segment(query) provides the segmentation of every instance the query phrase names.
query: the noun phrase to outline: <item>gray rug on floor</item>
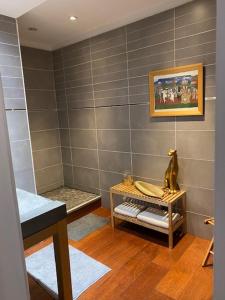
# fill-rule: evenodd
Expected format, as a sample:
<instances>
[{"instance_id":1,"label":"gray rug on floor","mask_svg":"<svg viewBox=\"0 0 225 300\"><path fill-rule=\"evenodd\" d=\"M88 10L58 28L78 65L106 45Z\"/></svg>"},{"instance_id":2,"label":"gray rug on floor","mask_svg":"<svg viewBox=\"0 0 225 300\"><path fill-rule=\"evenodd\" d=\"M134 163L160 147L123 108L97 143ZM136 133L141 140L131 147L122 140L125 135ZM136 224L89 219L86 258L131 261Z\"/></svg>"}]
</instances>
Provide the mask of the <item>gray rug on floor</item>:
<instances>
[{"instance_id":1,"label":"gray rug on floor","mask_svg":"<svg viewBox=\"0 0 225 300\"><path fill-rule=\"evenodd\" d=\"M71 273L71 276L73 295L74 300L78 298L80 294L111 270L110 268L80 251L70 246L69 245ZM31 255L26 258L26 265L28 273L37 281L42 285L56 298L58 293L56 274L55 262L53 246L52 244L38 251Z\"/></svg>"},{"instance_id":2,"label":"gray rug on floor","mask_svg":"<svg viewBox=\"0 0 225 300\"><path fill-rule=\"evenodd\" d=\"M98 216L94 214L91 213L73 222L68 225L68 238L71 240L80 240L91 233L107 224L108 222L109 224L109 219L104 217Z\"/></svg>"}]
</instances>

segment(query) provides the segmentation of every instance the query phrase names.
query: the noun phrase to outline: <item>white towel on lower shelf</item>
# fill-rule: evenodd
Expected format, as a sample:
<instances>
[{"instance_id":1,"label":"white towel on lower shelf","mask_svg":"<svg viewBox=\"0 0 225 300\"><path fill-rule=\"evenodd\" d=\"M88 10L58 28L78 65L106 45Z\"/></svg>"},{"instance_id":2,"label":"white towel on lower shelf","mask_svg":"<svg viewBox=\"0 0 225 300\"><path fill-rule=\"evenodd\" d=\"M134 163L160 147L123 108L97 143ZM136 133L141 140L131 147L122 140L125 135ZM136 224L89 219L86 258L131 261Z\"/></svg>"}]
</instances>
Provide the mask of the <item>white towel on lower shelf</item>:
<instances>
[{"instance_id":1,"label":"white towel on lower shelf","mask_svg":"<svg viewBox=\"0 0 225 300\"><path fill-rule=\"evenodd\" d=\"M125 202L114 208L114 210L115 212L120 214L132 217L137 217L138 214L145 209L145 206L140 204L129 202Z\"/></svg>"},{"instance_id":2,"label":"white towel on lower shelf","mask_svg":"<svg viewBox=\"0 0 225 300\"><path fill-rule=\"evenodd\" d=\"M141 212L137 215L137 219L138 219L147 223L158 226L163 228L167 228L169 227L169 223L168 212L164 210L158 209L159 208L148 207L145 211ZM180 218L180 214L178 213L174 213L172 215L172 219L174 225Z\"/></svg>"}]
</instances>

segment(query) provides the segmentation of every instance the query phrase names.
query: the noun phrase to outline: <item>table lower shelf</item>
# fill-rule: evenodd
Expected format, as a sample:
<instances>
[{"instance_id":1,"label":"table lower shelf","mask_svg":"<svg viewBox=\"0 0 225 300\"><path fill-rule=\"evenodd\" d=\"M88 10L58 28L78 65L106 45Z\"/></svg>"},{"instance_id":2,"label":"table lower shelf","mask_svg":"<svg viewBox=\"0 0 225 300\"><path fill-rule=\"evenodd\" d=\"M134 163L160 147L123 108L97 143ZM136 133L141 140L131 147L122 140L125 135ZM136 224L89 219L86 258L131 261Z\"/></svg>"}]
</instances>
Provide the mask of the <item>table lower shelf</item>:
<instances>
[{"instance_id":1,"label":"table lower shelf","mask_svg":"<svg viewBox=\"0 0 225 300\"><path fill-rule=\"evenodd\" d=\"M163 233L169 235L169 228L165 228L148 223L140 220L135 217L131 217L127 216L114 212L113 213L113 217L118 219L133 223L150 229ZM184 219L182 215L179 220L174 224L173 224L172 228L172 232L174 232L184 223Z\"/></svg>"}]
</instances>

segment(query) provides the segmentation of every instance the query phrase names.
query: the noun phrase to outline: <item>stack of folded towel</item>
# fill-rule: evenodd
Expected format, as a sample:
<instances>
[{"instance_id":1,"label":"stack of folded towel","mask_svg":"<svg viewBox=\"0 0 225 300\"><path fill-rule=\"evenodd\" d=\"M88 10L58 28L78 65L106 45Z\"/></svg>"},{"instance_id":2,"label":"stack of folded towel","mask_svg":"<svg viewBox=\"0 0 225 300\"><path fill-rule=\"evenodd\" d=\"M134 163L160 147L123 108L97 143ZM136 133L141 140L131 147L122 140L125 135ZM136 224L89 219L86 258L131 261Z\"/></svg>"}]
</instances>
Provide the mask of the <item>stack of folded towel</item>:
<instances>
[{"instance_id":1,"label":"stack of folded towel","mask_svg":"<svg viewBox=\"0 0 225 300\"><path fill-rule=\"evenodd\" d=\"M167 211L157 208L152 207L148 207L145 211L142 212L137 215L137 219L138 219L147 223L161 227L166 228L170 227L169 226L169 216ZM178 213L172 213L172 221L174 225L180 218L180 214Z\"/></svg>"},{"instance_id":2,"label":"stack of folded towel","mask_svg":"<svg viewBox=\"0 0 225 300\"><path fill-rule=\"evenodd\" d=\"M145 206L137 203L129 202L125 202L115 207L114 211L117 213L131 217L137 217L137 215L145 209Z\"/></svg>"},{"instance_id":3,"label":"stack of folded towel","mask_svg":"<svg viewBox=\"0 0 225 300\"><path fill-rule=\"evenodd\" d=\"M137 219L150 224L164 228L168 228L169 226L169 222L168 211L155 207L150 207L146 208L146 206L142 204L133 202L129 202L127 201L115 207L114 211L119 214L131 217L137 218ZM178 213L173 213L172 216L172 221L174 225L180 218L180 214Z\"/></svg>"}]
</instances>

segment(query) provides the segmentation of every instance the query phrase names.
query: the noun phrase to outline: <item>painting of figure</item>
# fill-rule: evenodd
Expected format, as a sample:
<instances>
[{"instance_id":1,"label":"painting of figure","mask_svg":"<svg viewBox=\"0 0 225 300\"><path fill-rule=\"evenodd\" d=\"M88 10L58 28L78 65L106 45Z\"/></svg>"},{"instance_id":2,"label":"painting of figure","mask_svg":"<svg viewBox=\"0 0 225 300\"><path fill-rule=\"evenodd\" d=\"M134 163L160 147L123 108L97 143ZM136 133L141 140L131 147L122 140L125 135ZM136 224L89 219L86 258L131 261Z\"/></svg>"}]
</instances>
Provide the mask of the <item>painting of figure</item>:
<instances>
[{"instance_id":1,"label":"painting of figure","mask_svg":"<svg viewBox=\"0 0 225 300\"><path fill-rule=\"evenodd\" d=\"M191 65L156 71L149 72L150 86L150 112L152 116L174 116L197 115L203 115L203 68L202 64L194 64L196 65Z\"/></svg>"}]
</instances>

